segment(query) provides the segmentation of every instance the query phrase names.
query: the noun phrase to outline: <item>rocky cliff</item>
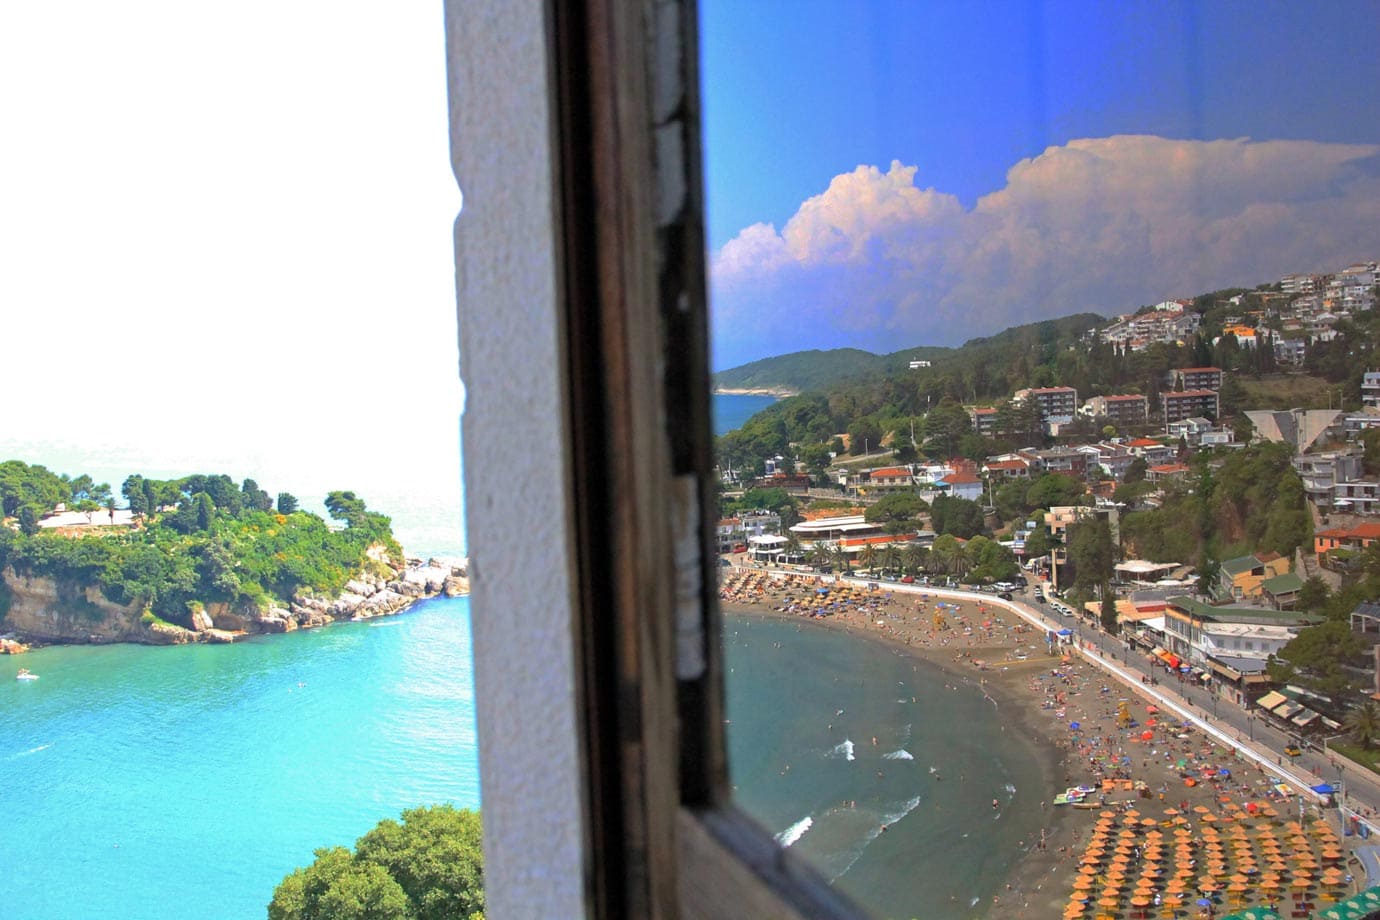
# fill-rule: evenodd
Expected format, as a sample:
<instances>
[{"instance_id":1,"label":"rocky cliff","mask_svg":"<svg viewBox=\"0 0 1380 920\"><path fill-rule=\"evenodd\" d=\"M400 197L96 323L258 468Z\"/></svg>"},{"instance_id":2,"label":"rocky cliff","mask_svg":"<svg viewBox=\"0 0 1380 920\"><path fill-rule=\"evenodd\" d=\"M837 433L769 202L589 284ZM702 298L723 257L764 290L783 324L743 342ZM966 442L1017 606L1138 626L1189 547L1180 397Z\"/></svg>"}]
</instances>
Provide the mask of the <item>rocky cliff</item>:
<instances>
[{"instance_id":1,"label":"rocky cliff","mask_svg":"<svg viewBox=\"0 0 1380 920\"><path fill-rule=\"evenodd\" d=\"M169 623L144 611L140 604L118 605L104 596L98 587L71 584L44 577L25 577L8 568L0 572L0 589L7 601L0 613L0 632L27 641L73 644L123 642L150 644L181 644L191 642L230 642L247 635L285 632L322 626L340 620L359 620L400 613L420 599L441 595L452 596L468 593L469 585L464 560L430 560L424 563L415 560L397 570L384 565L373 566L377 574L362 571L337 598L301 594L285 607L219 603L200 605L188 613L188 626Z\"/></svg>"}]
</instances>

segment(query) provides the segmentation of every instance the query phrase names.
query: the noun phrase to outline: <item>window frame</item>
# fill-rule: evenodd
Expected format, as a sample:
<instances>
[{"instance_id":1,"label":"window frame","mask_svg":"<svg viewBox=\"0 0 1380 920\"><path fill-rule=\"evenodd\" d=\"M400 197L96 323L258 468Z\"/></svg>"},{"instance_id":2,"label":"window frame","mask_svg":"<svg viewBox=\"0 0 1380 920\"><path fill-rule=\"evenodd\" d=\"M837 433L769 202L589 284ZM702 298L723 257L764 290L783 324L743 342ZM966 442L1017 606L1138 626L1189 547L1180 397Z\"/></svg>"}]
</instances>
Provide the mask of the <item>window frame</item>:
<instances>
[{"instance_id":1,"label":"window frame","mask_svg":"<svg viewBox=\"0 0 1380 920\"><path fill-rule=\"evenodd\" d=\"M711 503L713 499L696 14L694 0L446 0L452 164L466 204L455 226L458 313L467 405L463 426L488 907L491 916L849 917L863 912L731 804L723 735L723 681Z\"/></svg>"}]
</instances>

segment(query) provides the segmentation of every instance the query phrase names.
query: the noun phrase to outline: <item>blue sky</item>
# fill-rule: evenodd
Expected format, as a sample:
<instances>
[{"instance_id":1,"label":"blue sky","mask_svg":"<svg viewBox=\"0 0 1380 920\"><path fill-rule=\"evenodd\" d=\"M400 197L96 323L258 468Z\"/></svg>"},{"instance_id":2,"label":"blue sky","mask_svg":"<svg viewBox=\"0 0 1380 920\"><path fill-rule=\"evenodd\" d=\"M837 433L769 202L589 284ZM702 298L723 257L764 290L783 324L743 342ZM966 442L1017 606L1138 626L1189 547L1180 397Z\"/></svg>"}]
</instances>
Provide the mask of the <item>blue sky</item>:
<instances>
[{"instance_id":1,"label":"blue sky","mask_svg":"<svg viewBox=\"0 0 1380 920\"><path fill-rule=\"evenodd\" d=\"M946 196L939 211L911 200L924 216L881 232L866 216L851 226L830 225L854 241L849 277L839 277L839 260L811 260L797 244L783 280L780 259L733 259L733 284L715 283L716 367L803 347L849 345L882 350L929 342L948 345L1019 322L1093 308L1107 314L1164 298L1199 293L1181 286L1256 283L1287 271L1334 269L1333 261L1380 257L1380 241L1364 202L1374 196L1380 128L1380 60L1370 38L1380 33L1380 3L1352 3L776 3L704 0L700 15L710 258L746 229L762 222L781 232L804 203L862 165L890 175L892 160L914 170L911 185ZM1012 167L1076 140L1147 134L1176 144L1112 143L1095 149L1107 181L1146 176L1173 186L1161 197L1150 187L1125 197L1115 186L1090 222L1125 224L1108 258L1109 235L1073 239L1027 209L998 220L1014 233L1061 239L1055 279L1027 262L1041 255L1008 247L977 265L930 251L966 235L969 249L997 238L971 226L979 199L1010 187ZM1204 205L1193 223L1172 226L1136 202L1162 200ZM1164 248L1144 240L1206 234L1188 249L1194 265L1175 271ZM1020 263L1025 292L1011 288L1016 278L1001 270L1002 290L990 295L973 272ZM1357 224L1307 247L1279 241L1344 218ZM1090 260L1117 281L1069 286L1066 276ZM1309 142L1285 148L1194 144L1246 139ZM1042 198L1070 224L1079 225L1079 202ZM888 275L901 287L869 295L858 281ZM870 201L877 176L864 176L852 192ZM1282 225L1287 219L1297 232L1263 234L1260 221ZM1193 165L1155 177L1155 165L1180 160ZM850 320L839 317L870 297L878 301ZM1280 174L1306 177L1281 192ZM1130 240L1139 234L1146 251L1138 262ZM1233 186L1226 201L1215 197L1221 185ZM1235 246L1212 248L1227 237Z\"/></svg>"}]
</instances>

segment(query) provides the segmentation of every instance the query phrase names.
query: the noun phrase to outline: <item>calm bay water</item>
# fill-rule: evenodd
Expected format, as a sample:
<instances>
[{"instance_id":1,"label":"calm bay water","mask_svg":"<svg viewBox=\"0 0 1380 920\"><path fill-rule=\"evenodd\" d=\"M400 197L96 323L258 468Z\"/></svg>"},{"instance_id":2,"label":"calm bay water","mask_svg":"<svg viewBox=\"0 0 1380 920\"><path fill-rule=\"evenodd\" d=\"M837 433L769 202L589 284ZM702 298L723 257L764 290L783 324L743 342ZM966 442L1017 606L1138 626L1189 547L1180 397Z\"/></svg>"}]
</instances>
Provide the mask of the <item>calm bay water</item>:
<instances>
[{"instance_id":1,"label":"calm bay water","mask_svg":"<svg viewBox=\"0 0 1380 920\"><path fill-rule=\"evenodd\" d=\"M713 426L715 435L721 435L739 427L753 415L777 401L775 397L759 395L739 395L715 394L712 398Z\"/></svg>"},{"instance_id":2,"label":"calm bay water","mask_svg":"<svg viewBox=\"0 0 1380 920\"><path fill-rule=\"evenodd\" d=\"M887 645L805 623L751 616L728 616L725 625L729 756L736 801L763 826L880 916L948 920L981 916L1006 879L1023 841L1037 840L1042 816L1033 747L1016 733L1003 731L1000 711L979 687L914 661Z\"/></svg>"},{"instance_id":3,"label":"calm bay water","mask_svg":"<svg viewBox=\"0 0 1380 920\"><path fill-rule=\"evenodd\" d=\"M6 826L0 834L0 915L10 920L156 920L261 918L276 883L320 846L347 845L379 821L410 807L443 801L476 808L480 798L474 718L468 598L427 600L402 617L259 639L231 646L51 648L0 661L0 787ZM998 712L974 689L947 690L943 675L917 667L888 646L788 621L733 617L727 630L730 758L737 799L769 829L884 916L946 920L975 916L971 900L994 894L1017 854L1016 843L1038 830L1037 793L1021 789L1032 751L1016 737L1001 731ZM346 483L395 520L395 530L413 555L458 555L465 549L457 473L438 487L442 502L414 482ZM280 481L251 458L155 469L120 457L74 450L50 456L21 450L6 453L68 473L88 472L119 484L125 471L174 476L204 468L257 476L267 488L325 493L315 482ZM715 431L729 431L772 402L771 397L715 396ZM33 683L12 679L21 664L42 676Z\"/></svg>"},{"instance_id":4,"label":"calm bay water","mask_svg":"<svg viewBox=\"0 0 1380 920\"><path fill-rule=\"evenodd\" d=\"M345 624L226 646L47 648L16 658L0 658L0 787L5 819L0 846L0 915L11 920L162 920L262 918L276 882L324 845L349 845L378 821L409 807L441 802L477 808L479 792L467 597L424 601L407 614L367 624ZM37 682L13 679L21 664L42 676Z\"/></svg>"}]
</instances>

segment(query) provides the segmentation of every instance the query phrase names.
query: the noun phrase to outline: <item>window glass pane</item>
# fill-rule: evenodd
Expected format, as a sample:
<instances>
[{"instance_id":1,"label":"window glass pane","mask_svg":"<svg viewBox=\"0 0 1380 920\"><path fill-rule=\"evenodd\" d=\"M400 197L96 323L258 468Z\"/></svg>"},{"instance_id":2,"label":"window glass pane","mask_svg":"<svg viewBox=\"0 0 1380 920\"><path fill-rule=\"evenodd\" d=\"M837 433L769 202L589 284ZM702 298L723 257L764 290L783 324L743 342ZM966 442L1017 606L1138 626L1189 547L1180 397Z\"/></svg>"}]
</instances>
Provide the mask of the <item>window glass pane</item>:
<instances>
[{"instance_id":1,"label":"window glass pane","mask_svg":"<svg viewBox=\"0 0 1380 920\"><path fill-rule=\"evenodd\" d=\"M0 570L0 633L34 648L0 661L0 775L4 776L7 830L0 841L0 914L30 918L261 917L277 883L321 846L349 846L379 821L433 802L478 807L467 596L459 450L452 224L460 203L448 160L443 37L438 9L292 4L8 4L0 14L0 201L0 301L5 393L0 399ZM407 607L407 615L350 623L352 616ZM444 562L404 575L409 558ZM372 543L386 547L387 560L365 558Z\"/></svg>"},{"instance_id":2,"label":"window glass pane","mask_svg":"<svg viewBox=\"0 0 1380 920\"><path fill-rule=\"evenodd\" d=\"M738 802L786 845L882 916L1064 916L1159 914L1206 898L1218 913L1277 900L1261 860L1230 853L1220 884L1204 878L1203 821L1234 824L1258 847L1266 825L1236 814L1262 814L1276 785L1339 775L1320 757L1291 780L1283 753L1300 726L1252 709L1271 679L1265 660L1328 613L1342 620L1360 596L1338 594L1346 559L1314 556L1313 526L1358 540L1366 521L1347 481L1376 478L1364 461L1380 393L1376 354L1380 187L1380 58L1347 49L1380 23L1373 3L1297 8L1231 3L705 3L700 20L713 353L731 775ZM1310 707L1341 725L1355 700L1332 695L1301 666L1291 673ZM1084 890L1074 874L1105 807L1112 812L1111 842ZM1171 842L1186 803L1194 851L1151 859L1149 816ZM1318 907L1328 893L1323 884L1299 886L1299 903ZM1207 724L1246 746L1237 754L1210 742ZM1191 859L1198 868L1179 893L1167 881ZM1125 831L1130 848L1116 880L1110 858Z\"/></svg>"}]
</instances>

